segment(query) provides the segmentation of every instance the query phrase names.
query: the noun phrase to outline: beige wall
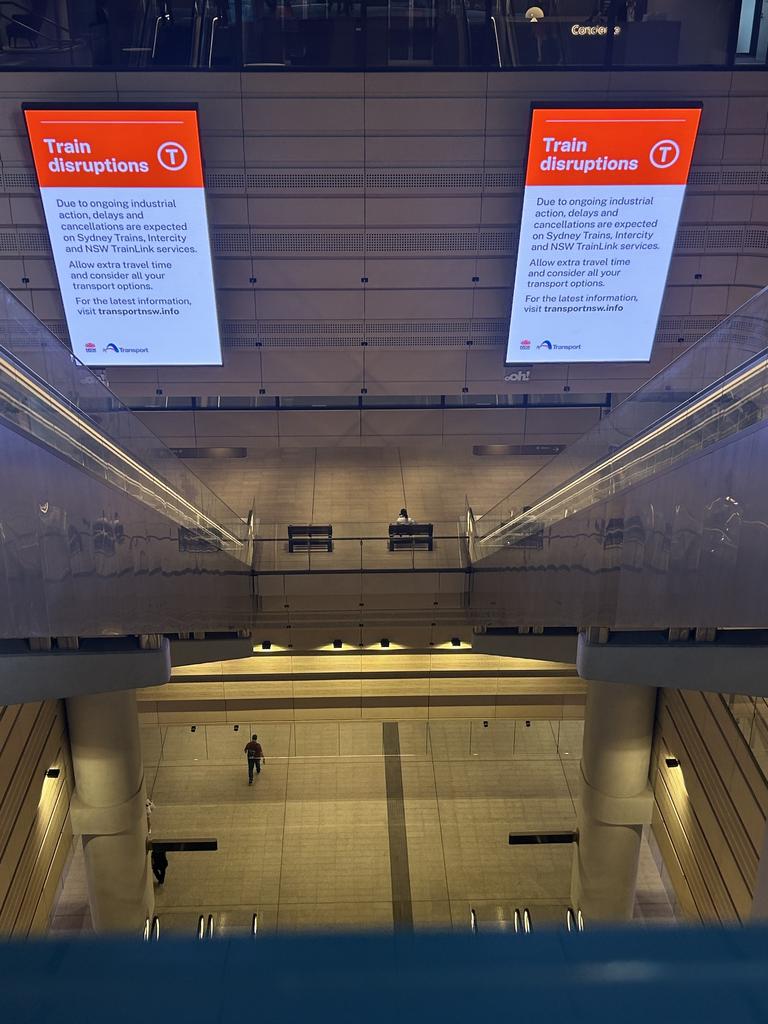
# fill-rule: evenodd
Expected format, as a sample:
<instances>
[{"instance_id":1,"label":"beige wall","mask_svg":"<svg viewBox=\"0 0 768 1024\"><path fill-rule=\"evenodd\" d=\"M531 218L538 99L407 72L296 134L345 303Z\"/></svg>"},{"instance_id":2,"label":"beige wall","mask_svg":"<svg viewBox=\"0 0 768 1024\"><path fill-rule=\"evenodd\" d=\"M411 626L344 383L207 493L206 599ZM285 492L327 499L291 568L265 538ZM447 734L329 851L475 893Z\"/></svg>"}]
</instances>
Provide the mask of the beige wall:
<instances>
[{"instance_id":1,"label":"beige wall","mask_svg":"<svg viewBox=\"0 0 768 1024\"><path fill-rule=\"evenodd\" d=\"M654 754L651 766L651 779L655 795L653 831L683 913L689 918L710 921L747 920L750 915L758 861L768 808L768 787L738 727L719 695L684 691L661 691L657 714ZM668 768L664 762L668 756L680 760L680 768Z\"/></svg>"},{"instance_id":2,"label":"beige wall","mask_svg":"<svg viewBox=\"0 0 768 1024\"><path fill-rule=\"evenodd\" d=\"M138 691L139 710L143 724L171 725L184 723L215 724L257 721L382 720L460 718L582 719L586 687L572 666L541 663L469 653L409 653L393 651L387 654L365 653L266 655L229 662L190 666L174 670L171 683Z\"/></svg>"},{"instance_id":3,"label":"beige wall","mask_svg":"<svg viewBox=\"0 0 768 1024\"><path fill-rule=\"evenodd\" d=\"M63 869L72 847L72 835L69 817L72 778L63 703L58 700L0 707L0 935L24 936L46 931ZM46 770L57 766L61 773L58 779L46 779Z\"/></svg>"}]
</instances>

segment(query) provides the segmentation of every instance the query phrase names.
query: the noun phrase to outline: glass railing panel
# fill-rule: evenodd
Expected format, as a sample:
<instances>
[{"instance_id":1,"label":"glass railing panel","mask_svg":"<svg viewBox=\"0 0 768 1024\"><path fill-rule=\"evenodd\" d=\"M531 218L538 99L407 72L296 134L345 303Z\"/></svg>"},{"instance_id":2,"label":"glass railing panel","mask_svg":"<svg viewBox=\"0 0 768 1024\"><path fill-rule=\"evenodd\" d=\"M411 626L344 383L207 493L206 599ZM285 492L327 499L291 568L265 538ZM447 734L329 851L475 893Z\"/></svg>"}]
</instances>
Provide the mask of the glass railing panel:
<instances>
[{"instance_id":1,"label":"glass railing panel","mask_svg":"<svg viewBox=\"0 0 768 1024\"><path fill-rule=\"evenodd\" d=\"M474 519L474 532L482 547L476 556L483 557L494 546L525 535L623 489L748 426L765 416L768 365L764 355L768 341L768 289L764 289L617 407L594 428L546 464L489 511Z\"/></svg>"},{"instance_id":2,"label":"glass railing panel","mask_svg":"<svg viewBox=\"0 0 768 1024\"><path fill-rule=\"evenodd\" d=\"M314 537L311 544L301 539L294 539L294 551L290 550L289 527L311 525L307 523L256 520L254 524L253 559L254 570L259 574L320 571L333 572L404 571L417 570L436 571L445 570L454 571L466 569L468 560L463 525L453 520L432 522L432 548L420 537L398 539L390 551L389 520L327 521L314 517L313 525L332 525L332 551L325 550L326 542L322 537Z\"/></svg>"},{"instance_id":3,"label":"glass railing panel","mask_svg":"<svg viewBox=\"0 0 768 1024\"><path fill-rule=\"evenodd\" d=\"M6 288L0 284L0 414L7 422L82 468L170 518L184 531L188 545L209 543L226 550L241 561L250 563L247 523L195 476L109 389Z\"/></svg>"}]
</instances>

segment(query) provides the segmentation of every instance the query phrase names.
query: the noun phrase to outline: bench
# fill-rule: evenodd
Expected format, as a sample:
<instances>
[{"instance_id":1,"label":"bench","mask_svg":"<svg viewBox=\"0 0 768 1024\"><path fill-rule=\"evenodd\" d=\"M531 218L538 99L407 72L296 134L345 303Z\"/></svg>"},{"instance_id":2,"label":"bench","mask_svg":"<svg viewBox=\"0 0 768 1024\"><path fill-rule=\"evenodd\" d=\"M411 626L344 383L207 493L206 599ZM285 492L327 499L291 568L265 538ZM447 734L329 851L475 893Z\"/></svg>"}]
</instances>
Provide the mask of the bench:
<instances>
[{"instance_id":1,"label":"bench","mask_svg":"<svg viewBox=\"0 0 768 1024\"><path fill-rule=\"evenodd\" d=\"M332 525L288 525L288 552L292 553L297 550L308 550L317 549L333 552Z\"/></svg>"},{"instance_id":2,"label":"bench","mask_svg":"<svg viewBox=\"0 0 768 1024\"><path fill-rule=\"evenodd\" d=\"M216 531L212 529L208 530L197 528L178 527L178 543L180 552L191 553L200 553L217 552L222 550L221 540Z\"/></svg>"},{"instance_id":3,"label":"bench","mask_svg":"<svg viewBox=\"0 0 768 1024\"><path fill-rule=\"evenodd\" d=\"M426 545L427 550L433 551L433 523L391 523L389 527L389 535L388 548L391 553L401 546L413 547Z\"/></svg>"}]
</instances>

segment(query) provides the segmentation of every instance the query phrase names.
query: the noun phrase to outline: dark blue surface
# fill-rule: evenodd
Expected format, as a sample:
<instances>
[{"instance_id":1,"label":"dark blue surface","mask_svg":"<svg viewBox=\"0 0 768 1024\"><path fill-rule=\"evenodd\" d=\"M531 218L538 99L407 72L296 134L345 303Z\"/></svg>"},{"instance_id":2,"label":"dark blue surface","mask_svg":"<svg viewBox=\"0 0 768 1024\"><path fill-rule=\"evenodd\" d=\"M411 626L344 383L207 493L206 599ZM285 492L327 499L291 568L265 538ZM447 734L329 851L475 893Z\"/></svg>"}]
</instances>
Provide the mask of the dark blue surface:
<instances>
[{"instance_id":1,"label":"dark blue surface","mask_svg":"<svg viewBox=\"0 0 768 1024\"><path fill-rule=\"evenodd\" d=\"M4 1022L71 1022L107 1024L160 1018L192 1024L204 1022L346 1022L507 1021L647 1022L660 1016L677 1024L684 1022L765 1021L768 1017L768 929L652 929L638 928L571 935L561 930L525 936L366 936L236 939L200 943L163 940L156 944L107 940L33 942L0 946L0 997Z\"/></svg>"}]
</instances>

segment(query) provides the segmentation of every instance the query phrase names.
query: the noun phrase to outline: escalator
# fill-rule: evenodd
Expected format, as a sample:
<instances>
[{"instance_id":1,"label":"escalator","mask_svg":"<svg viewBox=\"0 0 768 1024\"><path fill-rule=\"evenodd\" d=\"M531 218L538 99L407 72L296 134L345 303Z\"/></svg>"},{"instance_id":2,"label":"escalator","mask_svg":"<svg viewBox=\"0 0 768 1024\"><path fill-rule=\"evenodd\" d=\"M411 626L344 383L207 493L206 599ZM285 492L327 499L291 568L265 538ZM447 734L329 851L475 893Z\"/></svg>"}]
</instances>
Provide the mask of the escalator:
<instances>
[{"instance_id":1,"label":"escalator","mask_svg":"<svg viewBox=\"0 0 768 1024\"><path fill-rule=\"evenodd\" d=\"M470 930L473 935L496 933L508 933L530 935L533 931L533 919L529 908L514 908L511 918L498 916L486 920L480 923L476 910L473 906L470 910Z\"/></svg>"},{"instance_id":2,"label":"escalator","mask_svg":"<svg viewBox=\"0 0 768 1024\"><path fill-rule=\"evenodd\" d=\"M768 519L768 491L757 469L768 454L768 292L764 289L614 410L604 420L482 516L466 515L473 569L471 603L475 619L525 626L575 626L593 622L613 628L664 629L677 622L735 628L761 628L768 623L768 604L763 596L764 551Z\"/></svg>"}]
</instances>

